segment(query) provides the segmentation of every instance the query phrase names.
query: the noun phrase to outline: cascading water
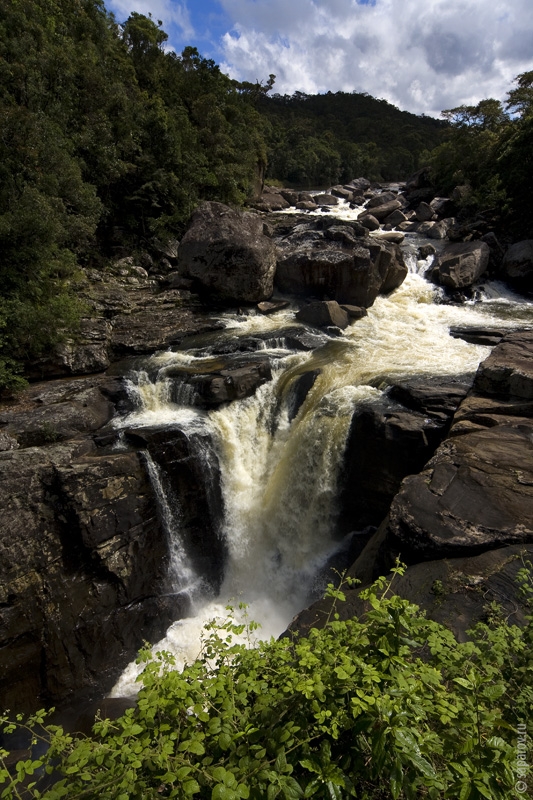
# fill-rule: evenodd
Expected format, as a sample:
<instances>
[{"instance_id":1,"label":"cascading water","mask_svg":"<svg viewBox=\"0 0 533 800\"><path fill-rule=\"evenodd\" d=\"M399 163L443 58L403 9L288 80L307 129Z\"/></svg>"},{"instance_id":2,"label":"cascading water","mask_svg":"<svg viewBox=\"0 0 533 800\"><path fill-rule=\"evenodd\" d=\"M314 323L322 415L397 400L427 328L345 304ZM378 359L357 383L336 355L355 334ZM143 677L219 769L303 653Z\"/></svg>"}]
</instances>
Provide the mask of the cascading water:
<instances>
[{"instance_id":1,"label":"cascading water","mask_svg":"<svg viewBox=\"0 0 533 800\"><path fill-rule=\"evenodd\" d=\"M435 303L439 291L421 276L428 263L416 261L416 241L404 250L410 271L402 286L388 297L379 297L364 318L349 326L341 336L327 338L326 344L310 353L286 350L286 339L276 340L275 332L295 324L293 311L285 310L272 315L229 316L225 337L243 337L263 333L262 355L272 354L273 378L252 396L207 412L187 405L192 399L171 389L167 372L177 365L209 366L205 352L165 352L151 357L129 386L138 403L138 410L119 422L118 426L171 425L208 432L219 458L224 506L223 534L227 545L227 560L220 594L216 600L195 598L193 617L174 623L156 648L174 651L178 664L193 660L199 652L201 631L205 622L223 614L226 603L246 601L250 616L262 624L262 637L280 634L295 613L310 600L309 592L316 574L339 544L334 535L338 476L351 418L358 402L379 399L387 386L410 376L451 376L473 372L491 350L449 336L449 326L516 327L516 319L533 328L533 306L493 286L485 289L487 301L458 306ZM315 380L294 417L293 413L294 387L301 376L313 372ZM130 665L113 690L114 695L134 694L138 667ZM175 545L175 576L191 569L182 545ZM169 533L179 542L179 519L169 519ZM196 577L188 573L186 580L193 584Z\"/></svg>"}]
</instances>

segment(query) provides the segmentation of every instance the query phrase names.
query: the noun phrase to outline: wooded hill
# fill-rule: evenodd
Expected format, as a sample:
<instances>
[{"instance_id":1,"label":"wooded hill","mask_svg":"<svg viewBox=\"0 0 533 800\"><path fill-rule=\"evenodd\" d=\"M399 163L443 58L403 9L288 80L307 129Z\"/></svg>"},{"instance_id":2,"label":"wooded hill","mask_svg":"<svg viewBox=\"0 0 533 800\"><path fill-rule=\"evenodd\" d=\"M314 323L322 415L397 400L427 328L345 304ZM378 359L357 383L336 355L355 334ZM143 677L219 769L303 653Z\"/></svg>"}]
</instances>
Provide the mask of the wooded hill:
<instances>
[{"instance_id":1,"label":"wooded hill","mask_svg":"<svg viewBox=\"0 0 533 800\"><path fill-rule=\"evenodd\" d=\"M471 182L474 202L497 201L527 221L531 156L531 72L522 77L517 118L492 114L444 121L412 115L365 94L268 96L276 77L255 84L234 82L193 48L187 47L181 55L163 50L167 37L159 23L136 12L119 25L100 0L4 0L0 7L0 388L16 389L23 363L40 356L73 329L83 310L77 298L76 277L79 266L104 267L107 259L121 251L149 250L154 241L181 236L192 211L202 199L240 205L259 191L264 178L310 187L337 183L363 175L373 180L402 180L429 158L441 183ZM501 179L501 164L510 180ZM512 197L525 198L519 207Z\"/></svg>"}]
</instances>

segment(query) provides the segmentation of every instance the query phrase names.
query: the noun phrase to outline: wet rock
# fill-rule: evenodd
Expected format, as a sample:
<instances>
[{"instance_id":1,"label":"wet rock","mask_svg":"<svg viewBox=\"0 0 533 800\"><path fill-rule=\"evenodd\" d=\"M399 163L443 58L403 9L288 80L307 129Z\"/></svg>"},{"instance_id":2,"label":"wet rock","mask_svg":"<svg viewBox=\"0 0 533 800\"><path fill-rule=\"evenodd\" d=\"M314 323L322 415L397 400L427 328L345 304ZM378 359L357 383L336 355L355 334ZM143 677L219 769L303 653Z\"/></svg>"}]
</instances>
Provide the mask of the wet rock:
<instances>
[{"instance_id":1,"label":"wet rock","mask_svg":"<svg viewBox=\"0 0 533 800\"><path fill-rule=\"evenodd\" d=\"M190 225L180 244L179 261L182 270L199 281L204 291L220 300L231 300L239 302L257 302L269 299L272 294L275 268L275 250L271 239L263 234L263 221L255 215L235 211L219 203L209 202L202 204L193 214Z\"/></svg>"},{"instance_id":2,"label":"wet rock","mask_svg":"<svg viewBox=\"0 0 533 800\"><path fill-rule=\"evenodd\" d=\"M505 334L505 329L485 328L479 328L460 326L455 326L450 328L450 336L463 340L469 343L488 346L493 346L499 343Z\"/></svg>"},{"instance_id":3,"label":"wet rock","mask_svg":"<svg viewBox=\"0 0 533 800\"><path fill-rule=\"evenodd\" d=\"M480 364L475 381L475 390L490 395L513 396L533 400L533 331L508 333L487 359Z\"/></svg>"},{"instance_id":4,"label":"wet rock","mask_svg":"<svg viewBox=\"0 0 533 800\"><path fill-rule=\"evenodd\" d=\"M389 529L399 549L414 560L471 555L507 544L525 543L533 539L533 427L531 423L512 426L503 425L453 437L442 444L423 472L406 478L391 507Z\"/></svg>"},{"instance_id":5,"label":"wet rock","mask_svg":"<svg viewBox=\"0 0 533 800\"><path fill-rule=\"evenodd\" d=\"M316 301L305 306L296 313L296 319L317 327L327 327L332 325L342 329L346 328L349 323L349 319L348 315L339 305L336 301Z\"/></svg>"},{"instance_id":6,"label":"wet rock","mask_svg":"<svg viewBox=\"0 0 533 800\"><path fill-rule=\"evenodd\" d=\"M291 206L295 206L299 199L298 192L291 190L285 189L281 189L279 193Z\"/></svg>"},{"instance_id":7,"label":"wet rock","mask_svg":"<svg viewBox=\"0 0 533 800\"><path fill-rule=\"evenodd\" d=\"M367 316L367 310L361 306L357 306L345 304L341 305L341 307L348 315L352 319L357 320Z\"/></svg>"},{"instance_id":8,"label":"wet rock","mask_svg":"<svg viewBox=\"0 0 533 800\"><path fill-rule=\"evenodd\" d=\"M289 301L279 300L277 301L266 301L258 303L257 307L260 312L264 314L270 314L275 313L286 308L290 305Z\"/></svg>"},{"instance_id":9,"label":"wet rock","mask_svg":"<svg viewBox=\"0 0 533 800\"><path fill-rule=\"evenodd\" d=\"M505 254L503 261L502 270L504 278L510 285L523 292L533 292L533 240L525 240L511 245Z\"/></svg>"},{"instance_id":10,"label":"wet rock","mask_svg":"<svg viewBox=\"0 0 533 800\"><path fill-rule=\"evenodd\" d=\"M450 244L436 257L430 272L431 278L434 282L452 289L458 289L470 286L484 273L488 266L490 250L487 244L483 242L471 242Z\"/></svg>"},{"instance_id":11,"label":"wet rock","mask_svg":"<svg viewBox=\"0 0 533 800\"><path fill-rule=\"evenodd\" d=\"M160 470L160 479L168 501L174 505L174 510L179 521L181 540L195 570L205 583L204 589L216 594L223 579L226 556L226 544L220 527L224 516L219 463L210 436L204 432L184 431L177 427L153 428L127 429L126 434L129 440L146 449Z\"/></svg>"},{"instance_id":12,"label":"wet rock","mask_svg":"<svg viewBox=\"0 0 533 800\"><path fill-rule=\"evenodd\" d=\"M4 513L0 538L0 705L29 711L46 702L56 703L79 691L101 693L109 690L118 673L152 632L158 638L175 613L163 613L161 617L147 610L163 580L168 546L160 531L152 491L136 453L120 454L98 458L91 444L74 441L54 445L0 453L0 502ZM151 613L152 626L144 629L140 626Z\"/></svg>"},{"instance_id":13,"label":"wet rock","mask_svg":"<svg viewBox=\"0 0 533 800\"><path fill-rule=\"evenodd\" d=\"M261 357L254 358L246 357L214 360L210 368L204 365L202 372L198 372L193 368L188 369L184 367L171 367L166 370L166 376L172 379L173 383L172 394L176 402L180 402L190 405L210 407L251 396L262 385L272 379L272 373L268 359Z\"/></svg>"},{"instance_id":14,"label":"wet rock","mask_svg":"<svg viewBox=\"0 0 533 800\"><path fill-rule=\"evenodd\" d=\"M259 198L250 203L250 206L255 209L260 211L267 212L280 211L289 208L292 203L285 197L283 192L276 187L269 186L265 186Z\"/></svg>"},{"instance_id":15,"label":"wet rock","mask_svg":"<svg viewBox=\"0 0 533 800\"><path fill-rule=\"evenodd\" d=\"M327 193L320 193L322 194L313 195L313 199L315 203L319 206L333 206L338 204L338 197L332 195Z\"/></svg>"},{"instance_id":16,"label":"wet rock","mask_svg":"<svg viewBox=\"0 0 533 800\"><path fill-rule=\"evenodd\" d=\"M316 211L319 207L311 200L304 201L298 201L295 205L296 208L303 211Z\"/></svg>"},{"instance_id":17,"label":"wet rock","mask_svg":"<svg viewBox=\"0 0 533 800\"><path fill-rule=\"evenodd\" d=\"M380 222L384 221L386 218L396 210L402 208L401 200L395 199L371 208L371 215ZM362 222L366 212L359 215L358 220Z\"/></svg>"},{"instance_id":18,"label":"wet rock","mask_svg":"<svg viewBox=\"0 0 533 800\"><path fill-rule=\"evenodd\" d=\"M390 225L394 227L398 225L403 222L407 222L407 216L399 209L396 210L385 219L385 223Z\"/></svg>"},{"instance_id":19,"label":"wet rock","mask_svg":"<svg viewBox=\"0 0 533 800\"><path fill-rule=\"evenodd\" d=\"M373 231L379 230L380 226L378 219L371 214L366 214L359 215L358 220L364 228L372 232Z\"/></svg>"},{"instance_id":20,"label":"wet rock","mask_svg":"<svg viewBox=\"0 0 533 800\"><path fill-rule=\"evenodd\" d=\"M424 222L431 221L435 219L435 213L432 207L427 203L421 202L415 210L416 218L419 222Z\"/></svg>"},{"instance_id":21,"label":"wet rock","mask_svg":"<svg viewBox=\"0 0 533 800\"><path fill-rule=\"evenodd\" d=\"M276 283L281 291L301 295L311 295L325 300L334 299L339 303L369 307L381 290L387 292L401 284L407 272L401 252L397 246L391 243L359 238L353 228L328 223L326 229L321 229L314 225L295 226L290 234L278 240L278 264L276 274Z\"/></svg>"},{"instance_id":22,"label":"wet rock","mask_svg":"<svg viewBox=\"0 0 533 800\"><path fill-rule=\"evenodd\" d=\"M353 190L348 189L343 186L336 186L332 188L330 193L334 196L349 202L353 196Z\"/></svg>"},{"instance_id":23,"label":"wet rock","mask_svg":"<svg viewBox=\"0 0 533 800\"><path fill-rule=\"evenodd\" d=\"M290 394L288 401L288 415L289 421L292 421L297 415L307 396L314 385L321 371L319 370L313 370L304 373L297 378L292 384Z\"/></svg>"}]
</instances>

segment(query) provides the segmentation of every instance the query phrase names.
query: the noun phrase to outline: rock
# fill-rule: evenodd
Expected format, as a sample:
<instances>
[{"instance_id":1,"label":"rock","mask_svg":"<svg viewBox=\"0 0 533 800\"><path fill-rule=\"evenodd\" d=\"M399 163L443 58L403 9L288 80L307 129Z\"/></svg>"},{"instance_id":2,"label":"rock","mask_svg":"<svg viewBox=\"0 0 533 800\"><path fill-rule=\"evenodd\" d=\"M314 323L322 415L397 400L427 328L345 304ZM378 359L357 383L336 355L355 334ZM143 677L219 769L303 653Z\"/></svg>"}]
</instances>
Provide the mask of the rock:
<instances>
[{"instance_id":1,"label":"rock","mask_svg":"<svg viewBox=\"0 0 533 800\"><path fill-rule=\"evenodd\" d=\"M380 223L373 215L366 213L361 214L363 215L359 215L358 220L361 224L363 226L370 231L377 231L380 227Z\"/></svg>"},{"instance_id":2,"label":"rock","mask_svg":"<svg viewBox=\"0 0 533 800\"><path fill-rule=\"evenodd\" d=\"M316 301L307 305L296 313L296 319L314 326L321 327L335 326L342 329L346 328L349 323L349 319L348 315L339 305L336 301Z\"/></svg>"},{"instance_id":3,"label":"rock","mask_svg":"<svg viewBox=\"0 0 533 800\"><path fill-rule=\"evenodd\" d=\"M262 193L258 199L250 203L251 207L257 210L265 212L281 211L289 208L292 203L286 199L281 191L277 187L265 186Z\"/></svg>"},{"instance_id":4,"label":"rock","mask_svg":"<svg viewBox=\"0 0 533 800\"><path fill-rule=\"evenodd\" d=\"M370 209L379 207L384 205L389 202L398 200L397 194L389 191L390 192L382 192L371 198L366 202L366 208L370 210Z\"/></svg>"},{"instance_id":5,"label":"rock","mask_svg":"<svg viewBox=\"0 0 533 800\"><path fill-rule=\"evenodd\" d=\"M312 196L314 201L318 206L332 206L338 204L338 197L332 195L327 193L323 193Z\"/></svg>"},{"instance_id":6,"label":"rock","mask_svg":"<svg viewBox=\"0 0 533 800\"><path fill-rule=\"evenodd\" d=\"M409 194L413 194L416 190L431 188L433 187L430 171L428 167L424 167L416 172L411 176L408 179L405 184L405 191Z\"/></svg>"},{"instance_id":7,"label":"rock","mask_svg":"<svg viewBox=\"0 0 533 800\"><path fill-rule=\"evenodd\" d=\"M111 330L111 325L107 320L103 319L86 318L81 320L79 333L75 339L69 339L57 345L51 355L30 363L26 369L26 376L31 380L41 380L45 378L55 378L71 375L81 375L101 372L107 369L111 363L108 349Z\"/></svg>"},{"instance_id":8,"label":"rock","mask_svg":"<svg viewBox=\"0 0 533 800\"><path fill-rule=\"evenodd\" d=\"M352 319L357 320L367 316L367 310L363 307L346 304L342 304L341 307L348 315Z\"/></svg>"},{"instance_id":9,"label":"rock","mask_svg":"<svg viewBox=\"0 0 533 800\"><path fill-rule=\"evenodd\" d=\"M526 602L517 592L518 572L523 566L523 559L531 559L533 555L533 546L508 546L472 557L450 559L446 558L409 566L404 575L395 577L393 588L394 593L421 607L429 617L450 629L461 643L468 640L468 632L477 622L485 622L492 603L496 603L501 607L503 617L509 625L525 626L529 612ZM289 627L288 634L295 633L306 635L311 627L321 628L330 617L333 603L332 598L324 598L297 615ZM340 619L361 618L370 609L368 603L359 598L362 586L354 589L342 588L347 600L334 607ZM361 556L348 571L349 577L357 577L361 574L358 566Z\"/></svg>"},{"instance_id":10,"label":"rock","mask_svg":"<svg viewBox=\"0 0 533 800\"><path fill-rule=\"evenodd\" d=\"M0 431L0 452L19 449L20 446L16 438L12 436L4 431Z\"/></svg>"},{"instance_id":11,"label":"rock","mask_svg":"<svg viewBox=\"0 0 533 800\"><path fill-rule=\"evenodd\" d=\"M377 206L372 207L371 212L372 216L382 223L387 217L402 206L402 202L396 199ZM363 214L358 216L358 220L362 222L362 216L368 212L363 212Z\"/></svg>"},{"instance_id":12,"label":"rock","mask_svg":"<svg viewBox=\"0 0 533 800\"><path fill-rule=\"evenodd\" d=\"M418 249L418 260L424 260L431 255L435 255L436 251L435 247L431 244L427 244L425 245L421 245Z\"/></svg>"},{"instance_id":13,"label":"rock","mask_svg":"<svg viewBox=\"0 0 533 800\"><path fill-rule=\"evenodd\" d=\"M252 214L237 212L219 203L209 202L202 204L193 214L189 227L180 244L179 263L183 271L200 282L203 290L220 300L233 300L239 302L257 302L269 299L272 294L275 268L275 250L271 239L264 235L262 221Z\"/></svg>"},{"instance_id":14,"label":"rock","mask_svg":"<svg viewBox=\"0 0 533 800\"><path fill-rule=\"evenodd\" d=\"M520 291L527 292L533 292L533 240L524 240L511 245L505 254L503 261L502 270L504 279L512 286Z\"/></svg>"},{"instance_id":15,"label":"rock","mask_svg":"<svg viewBox=\"0 0 533 800\"><path fill-rule=\"evenodd\" d=\"M172 379L173 383L171 394L175 402L196 406L210 407L251 396L262 385L273 378L268 360L261 356L253 357L242 356L235 358L230 357L214 359L210 367L206 364L202 364L202 372L197 372L195 367L168 367L165 372L166 377Z\"/></svg>"},{"instance_id":16,"label":"rock","mask_svg":"<svg viewBox=\"0 0 533 800\"><path fill-rule=\"evenodd\" d=\"M389 527L396 549L412 560L472 555L508 544L526 543L533 538L533 425L499 426L453 437L442 444L423 472L406 478L391 506Z\"/></svg>"},{"instance_id":17,"label":"rock","mask_svg":"<svg viewBox=\"0 0 533 800\"><path fill-rule=\"evenodd\" d=\"M448 223L443 220L438 222L431 226L427 233L428 238L440 240L446 238L448 229Z\"/></svg>"},{"instance_id":18,"label":"rock","mask_svg":"<svg viewBox=\"0 0 533 800\"><path fill-rule=\"evenodd\" d=\"M454 289L471 286L487 269L490 251L488 245L483 242L476 241L472 242L450 244L435 258L430 274L433 281L447 287Z\"/></svg>"},{"instance_id":19,"label":"rock","mask_svg":"<svg viewBox=\"0 0 533 800\"><path fill-rule=\"evenodd\" d=\"M349 202L352 200L353 194L353 190L340 185L334 187L330 190L330 194L334 196Z\"/></svg>"},{"instance_id":20,"label":"rock","mask_svg":"<svg viewBox=\"0 0 533 800\"><path fill-rule=\"evenodd\" d=\"M358 240L349 227L334 224L323 230L313 225L296 225L291 234L278 240L278 264L276 274L276 282L280 291L301 295L306 294L325 299L334 299L339 303L369 307L381 290L388 291L400 284L407 273L400 250L397 246L386 242L370 242L366 248L367 240Z\"/></svg>"},{"instance_id":21,"label":"rock","mask_svg":"<svg viewBox=\"0 0 533 800\"><path fill-rule=\"evenodd\" d=\"M114 414L114 405L100 392L100 386L106 379L92 379L82 378L71 380L57 380L32 385L21 393L15 402L0 407L0 425L4 436L12 437L21 447L34 447L77 437L81 434L95 431L107 424Z\"/></svg>"},{"instance_id":22,"label":"rock","mask_svg":"<svg viewBox=\"0 0 533 800\"><path fill-rule=\"evenodd\" d=\"M450 328L450 336L460 339L473 344L488 346L493 346L499 343L505 334L504 329L465 327L455 326Z\"/></svg>"},{"instance_id":23,"label":"rock","mask_svg":"<svg viewBox=\"0 0 533 800\"><path fill-rule=\"evenodd\" d=\"M290 305L289 301L277 300L279 301L266 301L258 303L257 307L260 312L267 315L270 314L275 313L286 308Z\"/></svg>"},{"instance_id":24,"label":"rock","mask_svg":"<svg viewBox=\"0 0 533 800\"><path fill-rule=\"evenodd\" d=\"M306 201L299 201L294 205L298 210L309 211L315 211L319 208L311 199Z\"/></svg>"},{"instance_id":25,"label":"rock","mask_svg":"<svg viewBox=\"0 0 533 800\"><path fill-rule=\"evenodd\" d=\"M429 236L430 231L436 226L436 222L430 221L426 221L424 222L418 222L414 223L412 227L408 230L416 231L419 235L424 235Z\"/></svg>"},{"instance_id":26,"label":"rock","mask_svg":"<svg viewBox=\"0 0 533 800\"><path fill-rule=\"evenodd\" d=\"M91 444L72 441L55 445L0 453L0 501L3 517L0 539L0 705L23 711L67 699L76 692L104 694L147 637L157 640L179 612L175 603L157 604L156 595L163 587L169 547L159 528L153 492L136 453L118 453L99 458Z\"/></svg>"},{"instance_id":27,"label":"rock","mask_svg":"<svg viewBox=\"0 0 533 800\"><path fill-rule=\"evenodd\" d=\"M399 208L393 212L389 216L385 218L385 223L390 225L394 227L398 225L403 222L408 221L406 216Z\"/></svg>"},{"instance_id":28,"label":"rock","mask_svg":"<svg viewBox=\"0 0 533 800\"><path fill-rule=\"evenodd\" d=\"M442 197L435 197L429 204L431 208L440 220L441 219L454 216L457 211L456 205L450 198Z\"/></svg>"},{"instance_id":29,"label":"rock","mask_svg":"<svg viewBox=\"0 0 533 800\"><path fill-rule=\"evenodd\" d=\"M286 189L281 189L279 193L291 206L295 206L299 199L298 192Z\"/></svg>"},{"instance_id":30,"label":"rock","mask_svg":"<svg viewBox=\"0 0 533 800\"><path fill-rule=\"evenodd\" d=\"M482 392L489 395L498 395L518 397L533 400L533 331L508 333L487 359L480 364L476 376L474 387L477 392Z\"/></svg>"},{"instance_id":31,"label":"rock","mask_svg":"<svg viewBox=\"0 0 533 800\"><path fill-rule=\"evenodd\" d=\"M307 397L321 371L319 370L312 370L299 375L290 388L290 394L287 402L288 408L288 417L290 422L296 418L300 409Z\"/></svg>"},{"instance_id":32,"label":"rock","mask_svg":"<svg viewBox=\"0 0 533 800\"><path fill-rule=\"evenodd\" d=\"M358 178L349 182L348 186L353 187L353 189L358 191L363 192L369 188L371 184L366 178Z\"/></svg>"},{"instance_id":33,"label":"rock","mask_svg":"<svg viewBox=\"0 0 533 800\"><path fill-rule=\"evenodd\" d=\"M415 210L416 218L419 222L425 222L430 221L435 219L435 214L433 208L428 204L422 201Z\"/></svg>"},{"instance_id":34,"label":"rock","mask_svg":"<svg viewBox=\"0 0 533 800\"><path fill-rule=\"evenodd\" d=\"M386 232L376 233L376 238L380 238L378 239L391 242L398 244L401 244L405 238L404 234L401 232L391 231Z\"/></svg>"},{"instance_id":35,"label":"rock","mask_svg":"<svg viewBox=\"0 0 533 800\"><path fill-rule=\"evenodd\" d=\"M422 380L391 387L389 397L402 404L403 408L391 403L386 397L380 403L370 403L359 407L353 417L348 436L342 470L342 480L340 525L343 532L361 528L367 525L379 525L387 513L391 503L405 477L421 470L445 436L454 413L470 386L463 378L454 381Z\"/></svg>"},{"instance_id":36,"label":"rock","mask_svg":"<svg viewBox=\"0 0 533 800\"><path fill-rule=\"evenodd\" d=\"M176 506L170 509L179 521L179 528L181 540L195 573L205 581L205 588L217 593L223 580L226 557L226 546L221 527L224 514L219 463L210 436L200 431L182 431L179 427L126 429L126 439L145 448L159 469L159 478L168 501Z\"/></svg>"}]
</instances>

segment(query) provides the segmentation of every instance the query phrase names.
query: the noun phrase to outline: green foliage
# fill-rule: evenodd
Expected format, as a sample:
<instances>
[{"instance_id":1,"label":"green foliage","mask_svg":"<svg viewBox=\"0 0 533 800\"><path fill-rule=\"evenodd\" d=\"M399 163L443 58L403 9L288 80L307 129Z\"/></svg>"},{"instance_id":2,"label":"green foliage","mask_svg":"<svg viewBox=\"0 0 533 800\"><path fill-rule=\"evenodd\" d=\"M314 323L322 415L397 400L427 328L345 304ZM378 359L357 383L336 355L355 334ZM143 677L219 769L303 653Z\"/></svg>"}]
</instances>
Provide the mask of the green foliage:
<instances>
[{"instance_id":1,"label":"green foliage","mask_svg":"<svg viewBox=\"0 0 533 800\"><path fill-rule=\"evenodd\" d=\"M441 141L447 125L441 121L401 111L383 100L377 100L365 94L340 92L309 96L297 91L293 96L260 96L258 106L271 125L266 134L268 147L268 177L299 185L314 187L349 181L358 176L379 180L401 180L413 173L420 165L420 156L424 150L433 148Z\"/></svg>"},{"instance_id":2,"label":"green foliage","mask_svg":"<svg viewBox=\"0 0 533 800\"><path fill-rule=\"evenodd\" d=\"M426 618L416 606L391 593L391 581L383 578L361 594L369 609L363 619L342 621L334 609L324 629L311 629L308 638L285 638L248 648L236 637L251 636L255 625L230 618L208 624L200 658L179 673L170 654L142 652L139 658L144 667L137 705L118 720L98 720L90 737L74 736L46 723L43 711L26 723L36 744L41 737L49 744L45 756L33 757L31 751L9 772L3 751L0 775L4 782L3 798L30 797L57 800L61 798L142 799L157 797L262 800L310 798L333 800L350 797L372 800L415 798L507 799L514 797L517 726L527 723L529 736L533 733L530 715L533 681L533 622L523 630L503 623L476 625L467 643L458 643L450 631ZM523 571L523 590L531 594L530 568ZM335 602L343 602L344 591L329 588ZM20 718L13 724L3 721L8 732L24 724ZM43 789L43 773L53 782Z\"/></svg>"}]
</instances>

